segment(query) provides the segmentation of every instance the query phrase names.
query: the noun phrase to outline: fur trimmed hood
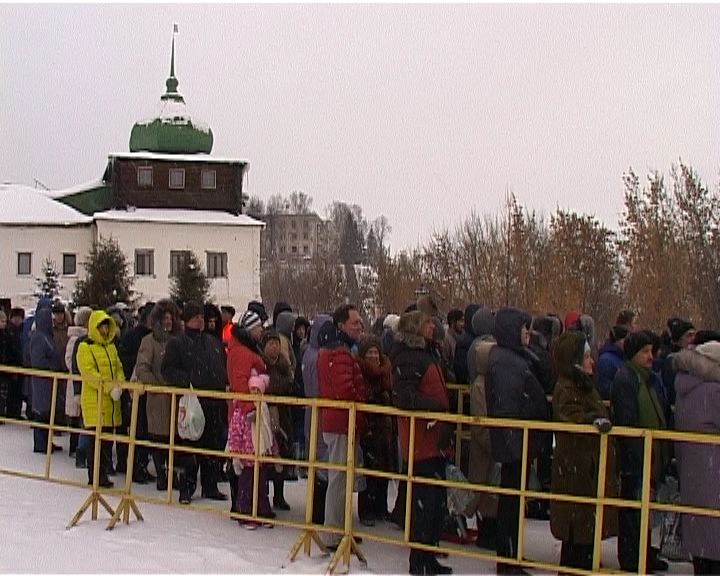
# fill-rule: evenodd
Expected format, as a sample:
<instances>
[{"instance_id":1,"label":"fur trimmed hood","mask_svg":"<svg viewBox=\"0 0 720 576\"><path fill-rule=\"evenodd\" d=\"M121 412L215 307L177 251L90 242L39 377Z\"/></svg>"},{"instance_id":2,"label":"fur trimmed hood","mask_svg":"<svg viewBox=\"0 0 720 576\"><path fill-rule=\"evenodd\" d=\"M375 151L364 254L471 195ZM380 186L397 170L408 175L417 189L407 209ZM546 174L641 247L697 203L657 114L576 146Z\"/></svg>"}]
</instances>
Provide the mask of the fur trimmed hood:
<instances>
[{"instance_id":1,"label":"fur trimmed hood","mask_svg":"<svg viewBox=\"0 0 720 576\"><path fill-rule=\"evenodd\" d=\"M431 317L419 310L404 313L400 318L395 339L411 348L424 349L428 345L421 333L421 328L425 321L431 320Z\"/></svg>"},{"instance_id":2,"label":"fur trimmed hood","mask_svg":"<svg viewBox=\"0 0 720 576\"><path fill-rule=\"evenodd\" d=\"M673 355L672 363L675 370L681 372L686 372L704 381L709 381L720 382L720 343L708 343L715 345L707 349L703 348L707 344L697 347L704 349L683 350Z\"/></svg>"}]
</instances>

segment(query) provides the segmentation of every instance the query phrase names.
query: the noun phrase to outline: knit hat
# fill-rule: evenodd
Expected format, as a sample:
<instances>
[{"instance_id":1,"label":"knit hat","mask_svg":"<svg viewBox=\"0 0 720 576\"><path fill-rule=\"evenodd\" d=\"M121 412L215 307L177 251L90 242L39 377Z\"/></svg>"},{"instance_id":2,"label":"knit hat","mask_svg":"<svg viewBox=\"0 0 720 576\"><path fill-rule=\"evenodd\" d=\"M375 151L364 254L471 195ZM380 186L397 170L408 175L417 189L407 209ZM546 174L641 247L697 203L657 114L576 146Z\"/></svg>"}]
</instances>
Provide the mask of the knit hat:
<instances>
[{"instance_id":1,"label":"knit hat","mask_svg":"<svg viewBox=\"0 0 720 576\"><path fill-rule=\"evenodd\" d=\"M678 318L673 318L668 321L668 328L669 328L671 337L673 342L679 341L689 330L694 330L694 326L691 322Z\"/></svg>"},{"instance_id":2,"label":"knit hat","mask_svg":"<svg viewBox=\"0 0 720 576\"><path fill-rule=\"evenodd\" d=\"M276 340L279 344L280 340L280 335L274 330L266 330L263 334L260 341L260 345L261 349L264 349L267 343L272 340Z\"/></svg>"},{"instance_id":3,"label":"knit hat","mask_svg":"<svg viewBox=\"0 0 720 576\"><path fill-rule=\"evenodd\" d=\"M609 340L613 343L615 343L626 338L628 335L629 331L627 327L623 325L616 325L611 328L609 336Z\"/></svg>"},{"instance_id":4,"label":"knit hat","mask_svg":"<svg viewBox=\"0 0 720 576\"><path fill-rule=\"evenodd\" d=\"M626 360L632 360L633 357L646 346L653 346L653 341L647 333L643 331L630 333L626 338L624 344L624 355Z\"/></svg>"},{"instance_id":5,"label":"knit hat","mask_svg":"<svg viewBox=\"0 0 720 576\"><path fill-rule=\"evenodd\" d=\"M269 376L266 374L260 375L259 376L254 368L248 381L248 389L251 390L255 389L260 391L262 395L266 390L269 383Z\"/></svg>"},{"instance_id":6,"label":"knit hat","mask_svg":"<svg viewBox=\"0 0 720 576\"><path fill-rule=\"evenodd\" d=\"M74 322L75 326L87 328L90 316L92 312L92 308L85 306L80 306L76 311L74 317Z\"/></svg>"},{"instance_id":7,"label":"knit hat","mask_svg":"<svg viewBox=\"0 0 720 576\"><path fill-rule=\"evenodd\" d=\"M65 313L65 307L64 305L61 301L57 300L53 303L52 308L52 312L55 313Z\"/></svg>"},{"instance_id":8,"label":"knit hat","mask_svg":"<svg viewBox=\"0 0 720 576\"><path fill-rule=\"evenodd\" d=\"M365 335L361 338L358 349L358 353L359 357L364 358L367 353L371 348L376 348L382 355L382 348L380 340L376 337L372 335Z\"/></svg>"},{"instance_id":9,"label":"knit hat","mask_svg":"<svg viewBox=\"0 0 720 576\"><path fill-rule=\"evenodd\" d=\"M246 310L248 311L244 312L238 323L239 327L242 329L249 331L258 326L262 326L262 321L259 315L251 310Z\"/></svg>"},{"instance_id":10,"label":"knit hat","mask_svg":"<svg viewBox=\"0 0 720 576\"><path fill-rule=\"evenodd\" d=\"M190 301L186 303L183 308L182 317L183 321L187 323L193 318L197 316L204 316L204 312L203 307L199 303Z\"/></svg>"},{"instance_id":11,"label":"knit hat","mask_svg":"<svg viewBox=\"0 0 720 576\"><path fill-rule=\"evenodd\" d=\"M261 302L257 301L252 301L248 303L247 310L254 312L259 316L262 322L268 321L268 315L264 306Z\"/></svg>"},{"instance_id":12,"label":"knit hat","mask_svg":"<svg viewBox=\"0 0 720 576\"><path fill-rule=\"evenodd\" d=\"M582 366L585 350L586 340L585 335L578 331L567 331L560 336L554 348L553 355L556 369L559 375L567 377L573 377L577 366Z\"/></svg>"},{"instance_id":13,"label":"knit hat","mask_svg":"<svg viewBox=\"0 0 720 576\"><path fill-rule=\"evenodd\" d=\"M581 313L577 311L570 311L566 313L564 321L564 326L565 330L579 329L579 321L581 317Z\"/></svg>"}]
</instances>

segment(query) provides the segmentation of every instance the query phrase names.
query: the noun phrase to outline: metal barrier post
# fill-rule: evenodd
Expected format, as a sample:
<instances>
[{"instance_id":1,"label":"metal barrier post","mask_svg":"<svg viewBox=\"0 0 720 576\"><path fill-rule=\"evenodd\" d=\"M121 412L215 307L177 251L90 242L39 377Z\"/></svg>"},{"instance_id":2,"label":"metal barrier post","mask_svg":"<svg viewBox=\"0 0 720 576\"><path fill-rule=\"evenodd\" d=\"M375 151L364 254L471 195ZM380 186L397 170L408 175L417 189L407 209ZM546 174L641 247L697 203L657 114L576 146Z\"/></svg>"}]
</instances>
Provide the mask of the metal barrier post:
<instances>
[{"instance_id":1,"label":"metal barrier post","mask_svg":"<svg viewBox=\"0 0 720 576\"><path fill-rule=\"evenodd\" d=\"M411 522L412 504L413 500L412 491L412 477L414 473L414 456L416 419L414 414L410 416L409 429L408 467L407 473L408 477L406 483L406 496L404 526L404 543L410 543Z\"/></svg>"},{"instance_id":2,"label":"metal barrier post","mask_svg":"<svg viewBox=\"0 0 720 576\"><path fill-rule=\"evenodd\" d=\"M57 405L57 387L58 383L57 376L53 377L51 392L51 405L49 423L49 427L47 433L46 458L45 473L45 479L49 479L50 475L51 462L53 445L53 438L54 422Z\"/></svg>"},{"instance_id":3,"label":"metal barrier post","mask_svg":"<svg viewBox=\"0 0 720 576\"><path fill-rule=\"evenodd\" d=\"M313 518L314 494L316 471L318 425L319 412L317 404L313 403L311 407L311 417L309 443L310 441L309 453L308 472L306 482L306 497L305 524L312 524ZM291 549L289 556L291 562L295 560L301 548L304 548L305 554L309 556L311 553L313 540L323 553L329 552L315 528L303 530Z\"/></svg>"},{"instance_id":4,"label":"metal barrier post","mask_svg":"<svg viewBox=\"0 0 720 576\"><path fill-rule=\"evenodd\" d=\"M598 470L598 478L597 495L598 501L596 505L593 550L593 556L592 573L598 573L600 569L602 550L602 536L604 520L604 506L603 501L605 497L605 489L607 470L608 434L600 434L600 444Z\"/></svg>"},{"instance_id":5,"label":"metal barrier post","mask_svg":"<svg viewBox=\"0 0 720 576\"><path fill-rule=\"evenodd\" d=\"M462 423L457 421L455 435L455 465L460 469L462 452ZM457 389L457 399L458 401L457 414L461 415L464 414L464 389Z\"/></svg>"},{"instance_id":6,"label":"metal barrier post","mask_svg":"<svg viewBox=\"0 0 720 576\"><path fill-rule=\"evenodd\" d=\"M649 508L651 484L652 450L652 434L649 430L645 430L643 434L644 445L643 476L641 500L640 536L639 549L638 574L645 574L647 571L647 551L649 547L648 536L648 532L650 512Z\"/></svg>"},{"instance_id":7,"label":"metal barrier post","mask_svg":"<svg viewBox=\"0 0 720 576\"><path fill-rule=\"evenodd\" d=\"M172 495L175 475L174 471L175 439L177 427L177 404L176 393L172 391L171 398L171 407L170 424L168 448L167 482L166 501L168 504L172 502Z\"/></svg>"},{"instance_id":8,"label":"metal barrier post","mask_svg":"<svg viewBox=\"0 0 720 576\"><path fill-rule=\"evenodd\" d=\"M354 402L349 409L347 447L346 460L345 497L344 534L328 567L327 573L334 574L338 564L342 558L344 565L349 569L351 553L355 555L366 566L367 561L359 548L352 535L352 510L354 479L356 438L355 437L357 406Z\"/></svg>"},{"instance_id":9,"label":"metal barrier post","mask_svg":"<svg viewBox=\"0 0 720 576\"><path fill-rule=\"evenodd\" d=\"M519 505L518 524L518 545L516 558L518 562L522 563L523 559L524 541L525 502L526 498L525 493L527 486L526 480L527 476L529 452L529 436L530 432L526 424L523 428L522 459L520 485Z\"/></svg>"},{"instance_id":10,"label":"metal barrier post","mask_svg":"<svg viewBox=\"0 0 720 576\"><path fill-rule=\"evenodd\" d=\"M93 447L94 452L92 492L72 519L67 527L69 529L76 525L87 509L91 507L91 516L92 520L97 520L98 516L98 504L101 504L112 517L115 512L99 491L99 483L101 448L101 442L103 418L103 394L104 386L102 381L96 381L97 391L96 400L97 404L95 434L94 446Z\"/></svg>"},{"instance_id":11,"label":"metal barrier post","mask_svg":"<svg viewBox=\"0 0 720 576\"><path fill-rule=\"evenodd\" d=\"M132 510L138 521L145 521L137 506L132 496L132 485L134 468L135 441L136 437L140 390L134 388L132 403L130 428L128 440L129 442L125 486L121 501L107 526L107 530L112 530L123 514L123 520L125 524L129 524L130 512Z\"/></svg>"}]
</instances>

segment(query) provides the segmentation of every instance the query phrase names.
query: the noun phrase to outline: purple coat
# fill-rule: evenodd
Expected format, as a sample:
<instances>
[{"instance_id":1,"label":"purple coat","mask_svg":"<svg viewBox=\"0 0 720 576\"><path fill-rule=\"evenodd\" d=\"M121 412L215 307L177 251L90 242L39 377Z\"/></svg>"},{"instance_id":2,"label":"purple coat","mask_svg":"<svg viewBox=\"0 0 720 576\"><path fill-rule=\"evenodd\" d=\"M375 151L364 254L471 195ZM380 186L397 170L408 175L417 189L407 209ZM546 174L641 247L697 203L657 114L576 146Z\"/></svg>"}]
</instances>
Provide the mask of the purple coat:
<instances>
[{"instance_id":1,"label":"purple coat","mask_svg":"<svg viewBox=\"0 0 720 576\"><path fill-rule=\"evenodd\" d=\"M678 373L675 381L676 395L675 426L677 430L720 435L720 358L712 358L692 350L685 350L675 355L673 362ZM680 494L682 504L720 509L720 445L681 443L677 442L675 447L680 473ZM720 518L692 515L682 515L682 536L684 549L694 556L720 561Z\"/></svg>"}]
</instances>

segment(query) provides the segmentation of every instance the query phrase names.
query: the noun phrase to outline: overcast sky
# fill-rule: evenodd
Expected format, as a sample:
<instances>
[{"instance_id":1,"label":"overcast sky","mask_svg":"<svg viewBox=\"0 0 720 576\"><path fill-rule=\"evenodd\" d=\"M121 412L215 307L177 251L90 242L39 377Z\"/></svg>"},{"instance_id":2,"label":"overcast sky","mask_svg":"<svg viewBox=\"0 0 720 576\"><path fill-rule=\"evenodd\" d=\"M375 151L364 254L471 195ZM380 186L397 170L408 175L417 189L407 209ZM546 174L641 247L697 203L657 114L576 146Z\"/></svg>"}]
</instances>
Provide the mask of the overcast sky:
<instances>
[{"instance_id":1,"label":"overcast sky","mask_svg":"<svg viewBox=\"0 0 720 576\"><path fill-rule=\"evenodd\" d=\"M132 124L154 113L168 75L173 22L178 24L175 74L190 111L214 129L213 155L248 159L251 164L247 192L264 198L300 189L313 197L318 212L334 200L360 204L369 220L385 213L393 227L390 242L394 251L426 241L433 230L458 224L473 208L480 212L498 211L507 187L527 206L549 213L557 206L593 213L614 228L622 208L622 174L631 166L642 176L654 169L666 171L681 157L716 191L720 175L720 6L602 5L436 5L159 5L2 5L0 15L0 180L31 184L35 178L53 189L72 186L102 176L108 153L127 151Z\"/></svg>"}]
</instances>

